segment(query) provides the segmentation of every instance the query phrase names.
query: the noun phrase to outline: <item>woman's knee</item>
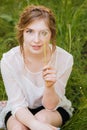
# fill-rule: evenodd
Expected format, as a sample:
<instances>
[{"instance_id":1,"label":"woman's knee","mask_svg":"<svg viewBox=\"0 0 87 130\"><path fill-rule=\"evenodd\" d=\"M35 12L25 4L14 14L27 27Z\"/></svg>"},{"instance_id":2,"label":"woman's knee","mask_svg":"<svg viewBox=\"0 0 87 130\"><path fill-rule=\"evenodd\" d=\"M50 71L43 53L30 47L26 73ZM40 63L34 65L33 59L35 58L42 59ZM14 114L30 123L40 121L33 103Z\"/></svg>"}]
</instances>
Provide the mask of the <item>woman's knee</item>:
<instances>
[{"instance_id":1,"label":"woman's knee","mask_svg":"<svg viewBox=\"0 0 87 130\"><path fill-rule=\"evenodd\" d=\"M42 110L35 115L36 119L39 119L37 120L41 121L45 123L48 123L52 125L57 127L62 125L62 118L60 114L56 111L55 112L49 111L45 109L43 110Z\"/></svg>"},{"instance_id":2,"label":"woman's knee","mask_svg":"<svg viewBox=\"0 0 87 130\"><path fill-rule=\"evenodd\" d=\"M15 124L13 125L12 125L6 129L10 130L27 130L23 125L19 124Z\"/></svg>"},{"instance_id":3,"label":"woman's knee","mask_svg":"<svg viewBox=\"0 0 87 130\"><path fill-rule=\"evenodd\" d=\"M44 122L48 122L48 117L45 110L42 110L35 115L36 119L38 119L40 121Z\"/></svg>"},{"instance_id":4,"label":"woman's knee","mask_svg":"<svg viewBox=\"0 0 87 130\"><path fill-rule=\"evenodd\" d=\"M8 119L7 124L7 130L28 130L28 128L23 125L23 124L18 121L13 117L12 116Z\"/></svg>"}]
</instances>

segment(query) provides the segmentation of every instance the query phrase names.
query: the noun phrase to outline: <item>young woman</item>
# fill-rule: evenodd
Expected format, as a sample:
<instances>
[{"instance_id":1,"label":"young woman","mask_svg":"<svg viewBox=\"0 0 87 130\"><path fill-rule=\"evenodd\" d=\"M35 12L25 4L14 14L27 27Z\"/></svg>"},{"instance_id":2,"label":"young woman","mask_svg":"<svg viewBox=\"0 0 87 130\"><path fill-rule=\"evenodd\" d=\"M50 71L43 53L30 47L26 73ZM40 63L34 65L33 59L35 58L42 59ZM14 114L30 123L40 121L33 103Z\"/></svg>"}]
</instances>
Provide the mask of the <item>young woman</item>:
<instances>
[{"instance_id":1,"label":"young woman","mask_svg":"<svg viewBox=\"0 0 87 130\"><path fill-rule=\"evenodd\" d=\"M73 58L72 55L56 45L56 27L55 18L51 10L43 6L28 6L27 9L26 7L20 17L19 22L17 26L18 32L18 38L20 46L15 47L3 55L1 62L1 69L3 80L5 85L6 91L8 97L8 101L5 110L5 124L8 130L57 130L57 127L59 127L63 125L72 115L73 107L72 109L71 103L65 96L65 88L72 69L73 62Z\"/></svg>"}]
</instances>

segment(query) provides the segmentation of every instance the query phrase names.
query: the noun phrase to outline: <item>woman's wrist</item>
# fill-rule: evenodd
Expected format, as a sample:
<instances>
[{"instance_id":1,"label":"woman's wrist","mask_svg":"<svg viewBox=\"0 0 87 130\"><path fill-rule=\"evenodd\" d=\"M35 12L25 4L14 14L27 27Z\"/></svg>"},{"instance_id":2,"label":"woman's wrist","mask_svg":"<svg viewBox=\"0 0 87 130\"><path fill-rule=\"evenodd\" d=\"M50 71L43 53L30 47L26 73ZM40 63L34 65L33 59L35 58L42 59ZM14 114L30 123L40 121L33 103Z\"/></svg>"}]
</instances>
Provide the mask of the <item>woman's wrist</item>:
<instances>
[{"instance_id":1,"label":"woman's wrist","mask_svg":"<svg viewBox=\"0 0 87 130\"><path fill-rule=\"evenodd\" d=\"M44 92L48 93L52 93L50 92L55 93L55 87L53 85L49 87L45 86L45 91Z\"/></svg>"}]
</instances>

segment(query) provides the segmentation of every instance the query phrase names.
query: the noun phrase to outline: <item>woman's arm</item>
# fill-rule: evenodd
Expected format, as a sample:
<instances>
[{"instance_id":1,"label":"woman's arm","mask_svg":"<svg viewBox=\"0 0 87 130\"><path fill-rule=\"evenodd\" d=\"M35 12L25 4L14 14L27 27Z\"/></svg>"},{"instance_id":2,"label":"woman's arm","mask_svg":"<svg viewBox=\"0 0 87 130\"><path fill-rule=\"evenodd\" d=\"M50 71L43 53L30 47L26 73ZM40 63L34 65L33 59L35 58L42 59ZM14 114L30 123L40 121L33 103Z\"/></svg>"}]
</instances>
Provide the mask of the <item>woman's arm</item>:
<instances>
[{"instance_id":1,"label":"woman's arm","mask_svg":"<svg viewBox=\"0 0 87 130\"><path fill-rule=\"evenodd\" d=\"M43 97L42 102L45 108L52 110L52 109L54 110L58 105L62 97L63 95L64 97L65 91L65 87L69 78L70 74L72 70L73 62L73 57L71 56L67 59L66 64L61 65L63 66L63 70L61 71L61 70L60 68L60 72L62 72L64 72L60 74L62 75L59 75L59 70L56 74L56 70L54 68L47 66L43 69L43 77L46 83Z\"/></svg>"},{"instance_id":2,"label":"woman's arm","mask_svg":"<svg viewBox=\"0 0 87 130\"><path fill-rule=\"evenodd\" d=\"M43 77L45 81L46 85L45 86L43 97L42 102L45 107L46 108L50 110L53 110L58 104L60 99L59 98L58 94L56 93L54 85L57 79L56 78L56 70L54 68L47 66L43 69Z\"/></svg>"},{"instance_id":3,"label":"woman's arm","mask_svg":"<svg viewBox=\"0 0 87 130\"><path fill-rule=\"evenodd\" d=\"M34 115L33 117L33 114L27 109L29 108L20 108L15 114L15 116L17 119L18 120L23 124L29 128L31 128L32 130L34 123L35 125L36 120Z\"/></svg>"}]
</instances>

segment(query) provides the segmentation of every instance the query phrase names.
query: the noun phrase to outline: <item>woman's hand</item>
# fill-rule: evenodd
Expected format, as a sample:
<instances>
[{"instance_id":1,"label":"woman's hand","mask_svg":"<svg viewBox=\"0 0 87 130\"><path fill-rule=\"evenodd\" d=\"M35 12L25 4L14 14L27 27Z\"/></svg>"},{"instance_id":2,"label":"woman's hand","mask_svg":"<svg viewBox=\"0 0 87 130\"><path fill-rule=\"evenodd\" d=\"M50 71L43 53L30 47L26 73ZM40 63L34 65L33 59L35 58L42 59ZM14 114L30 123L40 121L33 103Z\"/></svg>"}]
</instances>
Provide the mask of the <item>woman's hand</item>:
<instances>
[{"instance_id":1,"label":"woman's hand","mask_svg":"<svg viewBox=\"0 0 87 130\"><path fill-rule=\"evenodd\" d=\"M43 69L43 77L46 83L46 87L51 87L55 84L56 80L56 71L53 67L47 66L46 65Z\"/></svg>"}]
</instances>

